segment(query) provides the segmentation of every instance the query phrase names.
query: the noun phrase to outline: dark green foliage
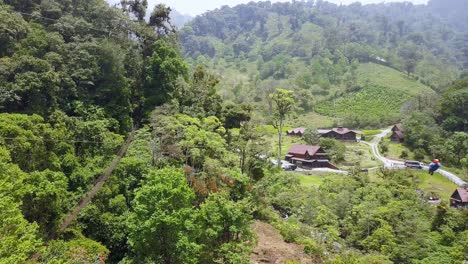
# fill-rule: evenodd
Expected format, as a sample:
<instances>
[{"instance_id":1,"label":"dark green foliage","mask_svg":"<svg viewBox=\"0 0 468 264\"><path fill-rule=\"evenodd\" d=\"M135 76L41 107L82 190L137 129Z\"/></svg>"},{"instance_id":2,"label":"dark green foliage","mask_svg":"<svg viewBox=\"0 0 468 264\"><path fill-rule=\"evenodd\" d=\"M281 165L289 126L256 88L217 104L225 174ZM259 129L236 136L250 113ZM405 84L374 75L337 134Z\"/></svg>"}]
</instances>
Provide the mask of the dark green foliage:
<instances>
[{"instance_id":1,"label":"dark green foliage","mask_svg":"<svg viewBox=\"0 0 468 264\"><path fill-rule=\"evenodd\" d=\"M437 158L450 165L463 166L463 162L468 152L468 137L466 129L466 114L465 106L468 99L468 89L466 86L467 80L466 78L456 82L444 90L440 98L436 99L435 104L426 105L418 110L421 112L415 112L406 118L403 124L405 128L405 144L415 151L418 159L423 159L425 154L433 158Z\"/></svg>"},{"instance_id":2,"label":"dark green foliage","mask_svg":"<svg viewBox=\"0 0 468 264\"><path fill-rule=\"evenodd\" d=\"M455 131L459 131L468 132L468 114L466 110L468 107L468 77L453 84L443 92L442 97L440 100L440 110L439 121L444 129L451 132Z\"/></svg>"},{"instance_id":3,"label":"dark green foliage","mask_svg":"<svg viewBox=\"0 0 468 264\"><path fill-rule=\"evenodd\" d=\"M154 43L153 49L154 51L151 57L146 61L145 70L144 94L146 98L144 104L146 111L151 111L155 106L159 106L165 102L169 101L171 93L174 91L177 79L181 77L186 79L188 71L187 65L184 62L178 55L176 50L168 43L164 40L159 40Z\"/></svg>"}]
</instances>

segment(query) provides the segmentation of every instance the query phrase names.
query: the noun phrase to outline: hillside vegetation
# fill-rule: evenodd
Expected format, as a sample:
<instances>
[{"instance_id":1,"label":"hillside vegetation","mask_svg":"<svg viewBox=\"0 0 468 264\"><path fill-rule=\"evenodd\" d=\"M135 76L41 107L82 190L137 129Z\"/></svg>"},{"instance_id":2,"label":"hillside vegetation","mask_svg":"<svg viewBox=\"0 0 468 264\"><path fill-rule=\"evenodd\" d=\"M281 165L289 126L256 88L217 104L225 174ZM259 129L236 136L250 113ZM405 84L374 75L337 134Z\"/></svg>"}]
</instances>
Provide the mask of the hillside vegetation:
<instances>
[{"instance_id":1,"label":"hillside vegetation","mask_svg":"<svg viewBox=\"0 0 468 264\"><path fill-rule=\"evenodd\" d=\"M226 6L199 16L181 30L181 39L185 56L192 65L203 64L215 70L221 78L218 89L223 98L238 102L252 102L268 113L270 108L267 96L273 88L285 88L296 91L299 108L306 112L315 110L329 116L337 115L343 124L351 120L353 125L378 127L391 123L400 117L400 108L413 97L430 94L430 89L439 90L462 74L468 61L465 37L468 29L455 20L466 20L466 16L456 10L459 3L454 1L431 0L428 5L413 5L409 3L394 3L367 5L356 3L348 6L319 1L284 3L259 2L240 5L232 8ZM438 6L446 4L452 6L454 11L450 13ZM376 110L374 114L363 109ZM336 109L331 109L332 102L336 105ZM344 109L351 109L346 116Z\"/></svg>"},{"instance_id":2,"label":"hillside vegetation","mask_svg":"<svg viewBox=\"0 0 468 264\"><path fill-rule=\"evenodd\" d=\"M357 82L361 88L357 91L345 94L337 98L318 103L315 109L318 113L330 116L334 116L346 118L348 123L355 127L359 127L364 124L373 123L378 123L379 121L389 122L398 120L403 105L411 99L420 95L435 95L433 90L426 86L398 71L384 66L372 63L366 63L359 66L356 72L357 76Z\"/></svg>"},{"instance_id":3,"label":"hillside vegetation","mask_svg":"<svg viewBox=\"0 0 468 264\"><path fill-rule=\"evenodd\" d=\"M468 259L468 211L450 207L446 198L454 187L441 179L412 171L375 170L375 174L361 172L361 166L378 166L367 145L318 137L313 126L333 126L338 120L311 111L367 91L389 91L377 96L397 101L396 95L416 97L403 104L405 143L414 155L439 157L443 163L468 169L467 115L468 77L446 87L435 84L446 84L459 75L462 64L466 62L462 50L466 46L459 34L464 32L466 16L453 0L452 10L438 5L442 16L427 20L425 11L433 13L434 1L427 8L407 4L338 6L314 1L272 5L270 2L228 7L198 17L178 36L170 18L171 8L158 4L146 20L147 0L129 0L112 7L102 0L0 0L0 263L249 264L258 241L257 251L271 246L267 244L269 237L283 249L277 252L291 264L297 254L303 259L326 264L401 263L403 264L461 263ZM332 161L344 162L350 173L333 177L326 172L316 180L285 172L269 160L274 155L283 156L286 145L303 141L319 145L329 153ZM369 111L381 111L381 120L360 110L362 126L389 121L394 117L379 109L398 111L396 104L373 106ZM295 121L308 126L304 137L281 141L284 130L291 128ZM424 198L440 186L443 202L435 207ZM260 220L272 236L257 236L251 225ZM179 49L179 36L184 42L186 55L194 57L205 65L195 65L194 58L184 59ZM422 29L429 25L434 31L431 35ZM381 66L377 54L389 63ZM409 50L417 53L397 54ZM402 48L404 44L418 49Z\"/></svg>"}]
</instances>

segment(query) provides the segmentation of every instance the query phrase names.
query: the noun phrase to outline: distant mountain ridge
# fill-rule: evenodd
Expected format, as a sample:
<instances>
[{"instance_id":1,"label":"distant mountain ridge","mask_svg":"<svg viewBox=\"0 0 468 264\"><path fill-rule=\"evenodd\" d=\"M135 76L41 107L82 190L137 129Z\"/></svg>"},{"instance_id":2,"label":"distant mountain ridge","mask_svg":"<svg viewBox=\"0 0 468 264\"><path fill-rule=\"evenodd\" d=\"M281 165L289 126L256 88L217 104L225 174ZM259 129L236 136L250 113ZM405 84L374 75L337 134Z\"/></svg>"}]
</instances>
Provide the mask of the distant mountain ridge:
<instances>
[{"instance_id":1,"label":"distant mountain ridge","mask_svg":"<svg viewBox=\"0 0 468 264\"><path fill-rule=\"evenodd\" d=\"M191 17L193 16L187 14L183 14L174 9L172 9L171 14L171 19L173 23L177 28L181 28L187 23L191 21L194 17Z\"/></svg>"}]
</instances>

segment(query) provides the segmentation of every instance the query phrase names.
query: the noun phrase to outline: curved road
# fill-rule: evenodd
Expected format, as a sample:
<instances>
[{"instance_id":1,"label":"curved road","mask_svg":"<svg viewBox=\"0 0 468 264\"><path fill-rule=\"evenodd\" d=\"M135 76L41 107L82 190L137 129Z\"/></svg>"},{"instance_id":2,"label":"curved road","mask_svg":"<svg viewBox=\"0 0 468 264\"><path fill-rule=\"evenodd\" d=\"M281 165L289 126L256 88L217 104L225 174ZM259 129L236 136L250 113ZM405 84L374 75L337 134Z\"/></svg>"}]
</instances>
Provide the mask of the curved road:
<instances>
[{"instance_id":1,"label":"curved road","mask_svg":"<svg viewBox=\"0 0 468 264\"><path fill-rule=\"evenodd\" d=\"M404 166L404 162L390 159L383 157L379 152L378 145L381 139L391 132L391 128L387 128L389 129L384 130L379 134L375 135L375 138L371 142L361 141L371 146L373 154L383 163L385 168L392 169L402 169L407 168ZM452 182L459 186L463 186L467 185L467 183L454 174L450 172L446 171L442 169L436 171ZM428 171L428 166L424 166L423 169Z\"/></svg>"}]
</instances>

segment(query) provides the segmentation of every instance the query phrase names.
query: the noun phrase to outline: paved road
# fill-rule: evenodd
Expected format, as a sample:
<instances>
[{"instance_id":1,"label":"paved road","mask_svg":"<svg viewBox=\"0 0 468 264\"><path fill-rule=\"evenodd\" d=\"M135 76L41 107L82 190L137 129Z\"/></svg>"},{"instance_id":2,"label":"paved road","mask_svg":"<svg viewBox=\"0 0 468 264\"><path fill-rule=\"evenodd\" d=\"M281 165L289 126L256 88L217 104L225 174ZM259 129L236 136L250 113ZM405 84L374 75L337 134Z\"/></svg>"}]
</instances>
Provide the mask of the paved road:
<instances>
[{"instance_id":1,"label":"paved road","mask_svg":"<svg viewBox=\"0 0 468 264\"><path fill-rule=\"evenodd\" d=\"M371 146L374 155L383 163L385 168L392 169L402 169L407 168L404 166L404 162L390 159L384 157L379 153L378 145L381 139L391 132L391 128L387 128L389 129L384 130L379 134L374 136L376 137L370 142L363 142ZM450 172L446 171L440 168L437 172L438 172L446 178L457 185L462 186L467 185L467 183L454 174ZM424 166L423 169L428 171L428 166Z\"/></svg>"}]
</instances>

